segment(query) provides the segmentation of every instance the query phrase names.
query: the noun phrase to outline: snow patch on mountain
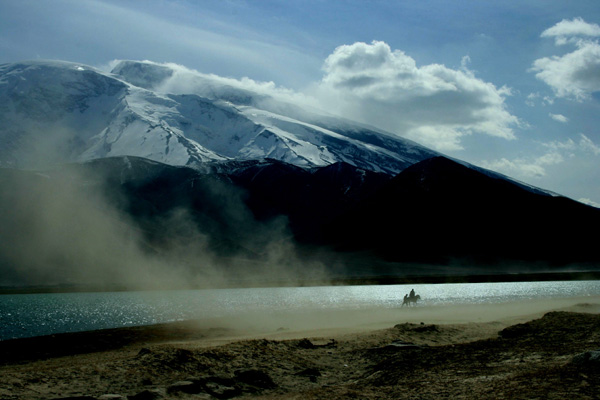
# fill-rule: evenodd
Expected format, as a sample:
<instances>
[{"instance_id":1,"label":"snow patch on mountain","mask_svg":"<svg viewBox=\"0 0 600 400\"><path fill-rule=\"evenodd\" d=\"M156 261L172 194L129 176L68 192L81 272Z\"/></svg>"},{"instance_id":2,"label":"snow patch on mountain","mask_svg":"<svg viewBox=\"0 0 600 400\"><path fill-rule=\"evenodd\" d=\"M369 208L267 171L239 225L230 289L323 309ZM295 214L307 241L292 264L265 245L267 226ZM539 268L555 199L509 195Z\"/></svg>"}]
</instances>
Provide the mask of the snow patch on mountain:
<instances>
[{"instance_id":1,"label":"snow patch on mountain","mask_svg":"<svg viewBox=\"0 0 600 400\"><path fill-rule=\"evenodd\" d=\"M54 156L44 162L84 161L111 156L138 156L172 165L198 166L210 162L271 158L306 168L329 165L341 161L364 169L395 174L414 163L439 154L415 143L342 119L307 111L297 106L270 99L264 95L234 87L202 75L195 76L187 94L184 87L176 88L175 93L165 92L165 82L171 81L178 72L172 68L148 62L125 61L117 64L111 74L75 63L42 61L0 65L0 165L25 166L50 147Z\"/></svg>"}]
</instances>

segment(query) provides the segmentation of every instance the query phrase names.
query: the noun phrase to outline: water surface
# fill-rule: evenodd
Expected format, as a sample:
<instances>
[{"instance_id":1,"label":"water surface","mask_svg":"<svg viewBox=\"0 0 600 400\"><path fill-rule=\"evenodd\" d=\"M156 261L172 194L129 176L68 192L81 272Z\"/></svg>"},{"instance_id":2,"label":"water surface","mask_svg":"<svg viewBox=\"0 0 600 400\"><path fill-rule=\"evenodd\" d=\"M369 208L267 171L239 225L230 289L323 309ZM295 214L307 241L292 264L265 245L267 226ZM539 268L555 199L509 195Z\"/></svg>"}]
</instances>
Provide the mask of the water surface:
<instances>
[{"instance_id":1,"label":"water surface","mask_svg":"<svg viewBox=\"0 0 600 400\"><path fill-rule=\"evenodd\" d=\"M203 319L239 316L250 313L304 312L314 310L357 310L375 308L390 309L400 307L403 296L413 288L423 298L420 307L439 305L499 303L520 300L565 297L600 296L600 281L550 281L536 282L395 285L298 287L163 291L34 294L0 295L0 340L108 328L145 325L191 319Z\"/></svg>"}]
</instances>

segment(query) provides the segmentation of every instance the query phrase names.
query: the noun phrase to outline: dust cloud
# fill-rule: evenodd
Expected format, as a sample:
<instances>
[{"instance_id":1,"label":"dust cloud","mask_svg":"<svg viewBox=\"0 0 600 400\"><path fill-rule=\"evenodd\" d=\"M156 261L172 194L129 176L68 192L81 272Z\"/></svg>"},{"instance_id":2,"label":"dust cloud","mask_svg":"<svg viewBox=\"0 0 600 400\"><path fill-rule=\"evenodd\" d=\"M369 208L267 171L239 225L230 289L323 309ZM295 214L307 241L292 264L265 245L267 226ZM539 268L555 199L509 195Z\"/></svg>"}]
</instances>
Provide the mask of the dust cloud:
<instances>
[{"instance_id":1,"label":"dust cloud","mask_svg":"<svg viewBox=\"0 0 600 400\"><path fill-rule=\"evenodd\" d=\"M215 210L209 209L199 218L188 205L182 204L148 223L148 218L136 217L124 209L130 199L112 185L107 185L108 177L77 165L47 168L40 172L0 168L0 286L45 286L88 287L98 290L126 290L204 288L230 286L253 286L281 282L292 283L307 279L327 281L326 267L319 262L307 262L299 258L285 219L258 223L244 204L240 194L215 182L204 184Z\"/></svg>"},{"instance_id":2,"label":"dust cloud","mask_svg":"<svg viewBox=\"0 0 600 400\"><path fill-rule=\"evenodd\" d=\"M433 324L459 327L454 334L460 336L462 332L465 341L497 336L498 331L508 326L529 321L538 318L551 311L564 311L590 313L600 313L600 296L537 299L536 300L481 304L423 305L410 308L390 308L378 307L358 309L299 309L265 313L264 310L247 311L234 317L228 317L189 321L190 325L200 329L208 329L217 327L227 329L230 337L235 340L257 338L267 338L276 340L312 337L328 337L388 329L399 324ZM228 341L226 336L221 341ZM214 345L217 341L208 343Z\"/></svg>"}]
</instances>

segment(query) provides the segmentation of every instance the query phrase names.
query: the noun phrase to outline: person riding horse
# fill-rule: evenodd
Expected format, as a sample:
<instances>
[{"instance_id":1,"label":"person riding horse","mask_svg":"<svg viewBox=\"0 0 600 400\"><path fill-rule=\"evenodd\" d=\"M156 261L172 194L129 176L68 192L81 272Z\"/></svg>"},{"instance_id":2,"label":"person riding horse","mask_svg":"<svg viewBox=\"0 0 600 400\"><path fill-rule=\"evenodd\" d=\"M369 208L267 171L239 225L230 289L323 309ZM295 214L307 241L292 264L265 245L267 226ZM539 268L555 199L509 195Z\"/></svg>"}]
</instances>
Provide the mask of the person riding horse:
<instances>
[{"instance_id":1,"label":"person riding horse","mask_svg":"<svg viewBox=\"0 0 600 400\"><path fill-rule=\"evenodd\" d=\"M414 289L412 289L410 293L410 295L405 294L405 297L404 295L402 306L407 305L405 306L410 306L412 302L415 306L417 303L417 301L421 299L420 295L416 295Z\"/></svg>"}]
</instances>

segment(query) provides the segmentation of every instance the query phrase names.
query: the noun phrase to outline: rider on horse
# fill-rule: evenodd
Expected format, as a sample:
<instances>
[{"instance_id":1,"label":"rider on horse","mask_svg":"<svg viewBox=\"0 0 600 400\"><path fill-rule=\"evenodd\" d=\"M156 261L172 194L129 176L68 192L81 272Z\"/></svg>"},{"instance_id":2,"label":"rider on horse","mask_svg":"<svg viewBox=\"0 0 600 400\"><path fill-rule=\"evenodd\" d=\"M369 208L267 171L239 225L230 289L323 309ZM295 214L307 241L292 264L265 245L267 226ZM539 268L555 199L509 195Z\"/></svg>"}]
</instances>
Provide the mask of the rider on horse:
<instances>
[{"instance_id":1,"label":"rider on horse","mask_svg":"<svg viewBox=\"0 0 600 400\"><path fill-rule=\"evenodd\" d=\"M413 303L416 305L418 300L420 300L420 296L415 294L415 292L413 288L410 292L410 295L405 294L403 300L402 306L406 305L409 306Z\"/></svg>"}]
</instances>

